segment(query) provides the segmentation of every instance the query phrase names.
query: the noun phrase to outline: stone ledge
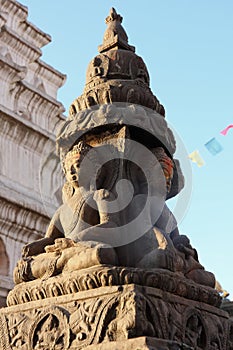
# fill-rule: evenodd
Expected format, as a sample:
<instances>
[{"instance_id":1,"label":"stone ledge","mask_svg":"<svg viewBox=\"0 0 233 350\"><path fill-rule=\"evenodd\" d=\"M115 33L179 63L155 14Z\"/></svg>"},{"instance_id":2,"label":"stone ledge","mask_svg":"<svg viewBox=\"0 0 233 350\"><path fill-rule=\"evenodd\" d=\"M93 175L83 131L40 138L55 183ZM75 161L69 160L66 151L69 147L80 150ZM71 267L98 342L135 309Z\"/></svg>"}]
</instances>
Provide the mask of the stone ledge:
<instances>
[{"instance_id":1,"label":"stone ledge","mask_svg":"<svg viewBox=\"0 0 233 350\"><path fill-rule=\"evenodd\" d=\"M43 139L44 139L44 143L49 141L50 139L53 143L55 141L55 137L51 130L44 129L39 125L37 125L30 120L26 119L26 117L20 115L15 111L10 110L9 108L1 104L0 103L0 108L1 118L4 122L9 124L9 128L7 125L7 131L4 130L4 133L6 133L8 137L13 137L13 133L11 129L13 129L17 125L21 128L30 133L32 133L34 138ZM57 116L58 121L62 121L66 118L61 114ZM2 133L3 131L1 127L0 133Z\"/></svg>"},{"instance_id":2,"label":"stone ledge","mask_svg":"<svg viewBox=\"0 0 233 350\"><path fill-rule=\"evenodd\" d=\"M186 278L166 270L159 269L147 270L136 268L112 266L102 265L89 268L48 278L47 280L38 279L33 281L20 283L11 291L8 297L8 305L10 306L40 299L51 298L87 290L94 289L105 286L114 286L134 284L158 289L162 292L167 292L180 297L216 306L220 306L221 298L216 290L197 284Z\"/></svg>"},{"instance_id":3,"label":"stone ledge","mask_svg":"<svg viewBox=\"0 0 233 350\"><path fill-rule=\"evenodd\" d=\"M46 230L49 223L49 217L43 216L41 212L36 212L31 208L21 205L20 200L20 194L15 198L19 200L15 202L8 201L10 196L8 194L7 199L3 197L3 188L0 184L0 229L2 235L14 239L17 231L17 238L18 242L26 243L33 238L38 239L42 238ZM2 179L0 174L0 183ZM10 289L15 285L13 283Z\"/></svg>"},{"instance_id":4,"label":"stone ledge","mask_svg":"<svg viewBox=\"0 0 233 350\"><path fill-rule=\"evenodd\" d=\"M42 54L42 51L33 44L27 41L21 36L19 35L6 25L5 25L1 27L1 33L0 37L2 41L12 49L12 51L17 50L18 53L24 57L24 61L29 63L30 62L34 61L39 58Z\"/></svg>"},{"instance_id":5,"label":"stone ledge","mask_svg":"<svg viewBox=\"0 0 233 350\"><path fill-rule=\"evenodd\" d=\"M16 74L16 73L20 73L25 71L26 67L21 66L16 63L14 63L10 56L7 57L1 54L0 55L0 62L1 70L5 65L8 69L9 67L9 72L10 72L9 76L11 79L11 76L12 72Z\"/></svg>"}]
</instances>

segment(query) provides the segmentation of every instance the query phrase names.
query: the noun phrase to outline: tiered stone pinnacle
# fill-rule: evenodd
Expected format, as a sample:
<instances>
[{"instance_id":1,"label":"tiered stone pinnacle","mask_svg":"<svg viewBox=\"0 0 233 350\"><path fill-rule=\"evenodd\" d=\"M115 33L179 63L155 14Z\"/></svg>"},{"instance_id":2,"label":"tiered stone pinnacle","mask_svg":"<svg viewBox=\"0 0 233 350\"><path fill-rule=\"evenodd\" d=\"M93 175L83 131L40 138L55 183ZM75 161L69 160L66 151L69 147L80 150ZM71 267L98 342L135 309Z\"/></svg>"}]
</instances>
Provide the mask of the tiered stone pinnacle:
<instances>
[{"instance_id":1,"label":"tiered stone pinnacle","mask_svg":"<svg viewBox=\"0 0 233 350\"><path fill-rule=\"evenodd\" d=\"M86 84L84 89L84 93L73 102L70 108L70 117L74 116L77 112L96 105L109 104L117 102L121 102L138 104L149 108L164 116L166 111L153 94L150 88L149 74L146 66L142 58L135 54L135 47L128 44L128 37L122 25L122 18L113 7L109 15L106 19L107 28L104 35L103 44L99 46L99 54L89 64L86 75Z\"/></svg>"}]
</instances>

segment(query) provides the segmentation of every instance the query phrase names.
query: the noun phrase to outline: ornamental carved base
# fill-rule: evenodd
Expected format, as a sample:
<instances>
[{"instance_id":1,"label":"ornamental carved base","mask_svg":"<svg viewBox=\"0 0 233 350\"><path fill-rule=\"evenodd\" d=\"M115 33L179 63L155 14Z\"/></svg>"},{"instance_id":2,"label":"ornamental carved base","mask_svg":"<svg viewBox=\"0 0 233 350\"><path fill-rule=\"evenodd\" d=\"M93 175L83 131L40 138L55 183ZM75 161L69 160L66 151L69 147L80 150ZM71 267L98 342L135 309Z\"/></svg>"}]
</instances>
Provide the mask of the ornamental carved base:
<instances>
[{"instance_id":1,"label":"ornamental carved base","mask_svg":"<svg viewBox=\"0 0 233 350\"><path fill-rule=\"evenodd\" d=\"M19 295L19 286L24 290L29 299L33 295L32 301L26 301L24 297L17 302L13 297L14 289L10 296L11 306L0 310L0 350L30 350L34 349L53 350L140 350L149 349L154 350L183 349L210 350L214 349L225 350L233 350L233 323L228 314L217 306L216 298L210 298L211 293L215 295L215 291L210 288L196 285L190 281L171 274L164 274L160 271L144 272L144 281L141 269L118 268L102 266L102 275L99 269L95 274L93 268L76 276L72 276L77 286L89 285L89 288L80 290L76 292L72 288L64 294L59 296L46 296L41 292L51 288L52 280L54 285L53 291L58 289L54 286L59 283L60 289L64 288L64 276L45 281L33 281L18 285L16 291ZM137 275L138 283L126 284L134 279ZM125 282L120 285L115 285L113 275L117 281ZM183 287L177 290L177 280ZM158 279L161 284L162 289L157 286ZM36 283L41 283L37 287L37 293L35 293ZM69 284L75 286L70 278ZM85 284L82 278L86 275Z\"/></svg>"}]
</instances>

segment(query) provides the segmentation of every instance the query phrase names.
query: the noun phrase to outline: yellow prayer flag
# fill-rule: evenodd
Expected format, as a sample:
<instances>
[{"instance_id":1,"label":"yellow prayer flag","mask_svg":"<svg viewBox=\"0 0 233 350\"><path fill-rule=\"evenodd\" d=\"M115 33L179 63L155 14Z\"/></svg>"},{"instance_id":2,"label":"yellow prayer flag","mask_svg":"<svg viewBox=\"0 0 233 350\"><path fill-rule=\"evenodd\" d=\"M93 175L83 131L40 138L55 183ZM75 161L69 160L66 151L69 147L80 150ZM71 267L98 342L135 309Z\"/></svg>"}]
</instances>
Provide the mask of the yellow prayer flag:
<instances>
[{"instance_id":1,"label":"yellow prayer flag","mask_svg":"<svg viewBox=\"0 0 233 350\"><path fill-rule=\"evenodd\" d=\"M196 150L194 151L188 155L189 158L200 167L202 167L205 163L201 156L200 155L198 150Z\"/></svg>"}]
</instances>

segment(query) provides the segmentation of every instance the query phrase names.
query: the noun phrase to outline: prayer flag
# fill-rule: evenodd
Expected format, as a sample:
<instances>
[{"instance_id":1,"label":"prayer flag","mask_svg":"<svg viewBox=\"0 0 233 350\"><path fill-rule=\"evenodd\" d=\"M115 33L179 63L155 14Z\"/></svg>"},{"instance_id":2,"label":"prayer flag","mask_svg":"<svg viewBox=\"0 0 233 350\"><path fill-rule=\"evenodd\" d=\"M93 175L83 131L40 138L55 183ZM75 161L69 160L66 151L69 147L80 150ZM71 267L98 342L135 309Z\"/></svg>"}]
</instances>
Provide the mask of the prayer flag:
<instances>
[{"instance_id":1,"label":"prayer flag","mask_svg":"<svg viewBox=\"0 0 233 350\"><path fill-rule=\"evenodd\" d=\"M233 124L229 124L231 125L228 125L225 129L220 132L222 135L226 136L227 132L228 134L229 129L233 128Z\"/></svg>"},{"instance_id":2,"label":"prayer flag","mask_svg":"<svg viewBox=\"0 0 233 350\"><path fill-rule=\"evenodd\" d=\"M188 157L195 163L198 163L196 164L200 167L202 167L205 163L201 156L200 155L198 150L193 151L192 153L190 153Z\"/></svg>"},{"instance_id":3,"label":"prayer flag","mask_svg":"<svg viewBox=\"0 0 233 350\"><path fill-rule=\"evenodd\" d=\"M222 145L215 139L217 138L213 138L205 144L205 146L212 155L215 155L222 151L223 149Z\"/></svg>"}]
</instances>

